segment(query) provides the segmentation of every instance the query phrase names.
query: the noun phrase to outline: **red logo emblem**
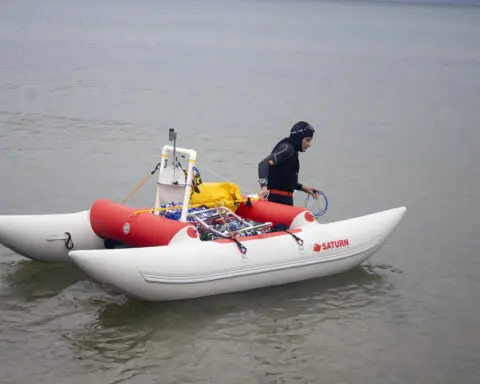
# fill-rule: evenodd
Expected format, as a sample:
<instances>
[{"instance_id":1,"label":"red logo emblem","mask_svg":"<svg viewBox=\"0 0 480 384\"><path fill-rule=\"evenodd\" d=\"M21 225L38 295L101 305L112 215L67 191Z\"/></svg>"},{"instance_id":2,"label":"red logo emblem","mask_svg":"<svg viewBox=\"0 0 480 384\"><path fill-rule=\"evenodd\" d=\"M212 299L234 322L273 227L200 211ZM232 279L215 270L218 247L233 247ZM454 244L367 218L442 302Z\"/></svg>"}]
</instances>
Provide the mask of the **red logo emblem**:
<instances>
[{"instance_id":1,"label":"red logo emblem","mask_svg":"<svg viewBox=\"0 0 480 384\"><path fill-rule=\"evenodd\" d=\"M187 231L187 235L193 238L197 238L198 236L198 234L194 227L188 227Z\"/></svg>"},{"instance_id":2,"label":"red logo emblem","mask_svg":"<svg viewBox=\"0 0 480 384\"><path fill-rule=\"evenodd\" d=\"M313 222L315 220L313 215L310 211L306 211L308 212L305 212L305 218L307 222Z\"/></svg>"},{"instance_id":3,"label":"red logo emblem","mask_svg":"<svg viewBox=\"0 0 480 384\"><path fill-rule=\"evenodd\" d=\"M348 239L344 239L327 242L319 243L314 243L313 246L313 250L314 252L327 251L327 250L340 248L349 247L349 239L347 238Z\"/></svg>"}]
</instances>

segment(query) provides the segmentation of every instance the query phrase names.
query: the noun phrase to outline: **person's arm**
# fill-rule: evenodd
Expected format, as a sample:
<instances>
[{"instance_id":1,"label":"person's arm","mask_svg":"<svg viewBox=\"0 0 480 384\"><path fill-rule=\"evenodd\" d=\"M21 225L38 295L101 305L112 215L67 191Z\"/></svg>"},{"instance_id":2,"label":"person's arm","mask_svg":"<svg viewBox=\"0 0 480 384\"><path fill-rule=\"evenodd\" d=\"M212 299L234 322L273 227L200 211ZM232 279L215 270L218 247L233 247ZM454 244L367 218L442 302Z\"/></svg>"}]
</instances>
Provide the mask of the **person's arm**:
<instances>
[{"instance_id":1,"label":"person's arm","mask_svg":"<svg viewBox=\"0 0 480 384\"><path fill-rule=\"evenodd\" d=\"M287 159L295 154L295 150L290 144L284 143L277 148L268 156L259 163L258 170L258 174L259 178L258 181L260 185L261 189L261 195L266 195L267 189L266 189L268 182L269 171L269 167L280 163Z\"/></svg>"},{"instance_id":2,"label":"person's arm","mask_svg":"<svg viewBox=\"0 0 480 384\"><path fill-rule=\"evenodd\" d=\"M259 178L258 181L260 185L260 191L258 195L260 199L266 199L268 195L268 190L267 183L268 185L269 168L270 164L273 160L273 158L272 154L263 159L259 164L258 169L258 174Z\"/></svg>"},{"instance_id":3,"label":"person's arm","mask_svg":"<svg viewBox=\"0 0 480 384\"><path fill-rule=\"evenodd\" d=\"M312 196L313 198L318 199L320 192L315 188L311 187L307 187L300 184L298 184L296 185L301 187L299 188L295 188L306 193Z\"/></svg>"},{"instance_id":4,"label":"person's arm","mask_svg":"<svg viewBox=\"0 0 480 384\"><path fill-rule=\"evenodd\" d=\"M261 187L267 186L268 182L269 170L270 162L274 161L273 160L273 155L271 154L261 161L258 166L258 181Z\"/></svg>"}]
</instances>

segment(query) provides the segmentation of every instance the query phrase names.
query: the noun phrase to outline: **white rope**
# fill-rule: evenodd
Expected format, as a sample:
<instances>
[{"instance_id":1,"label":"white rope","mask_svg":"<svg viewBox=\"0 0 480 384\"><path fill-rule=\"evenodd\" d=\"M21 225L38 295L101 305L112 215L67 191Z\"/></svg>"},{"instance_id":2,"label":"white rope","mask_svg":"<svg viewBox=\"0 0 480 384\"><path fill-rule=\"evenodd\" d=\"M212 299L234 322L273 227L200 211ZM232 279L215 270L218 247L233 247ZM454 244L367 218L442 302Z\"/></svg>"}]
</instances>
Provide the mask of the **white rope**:
<instances>
[{"instance_id":1,"label":"white rope","mask_svg":"<svg viewBox=\"0 0 480 384\"><path fill-rule=\"evenodd\" d=\"M241 189L249 194L253 195L257 193L255 192L256 193L250 191L248 188L244 188L243 186L239 184L234 182L226 177L210 169L202 164L200 168L203 170L204 169L209 172L218 177L228 182L238 184Z\"/></svg>"}]
</instances>

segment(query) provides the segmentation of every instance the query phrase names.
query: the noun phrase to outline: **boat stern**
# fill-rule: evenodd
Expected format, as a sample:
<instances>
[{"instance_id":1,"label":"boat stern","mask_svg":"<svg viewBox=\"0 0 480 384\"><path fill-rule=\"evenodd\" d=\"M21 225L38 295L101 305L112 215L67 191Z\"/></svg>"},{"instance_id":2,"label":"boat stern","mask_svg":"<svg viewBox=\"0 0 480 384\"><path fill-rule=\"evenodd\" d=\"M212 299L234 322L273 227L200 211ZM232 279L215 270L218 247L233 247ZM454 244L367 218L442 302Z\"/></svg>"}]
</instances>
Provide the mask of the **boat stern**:
<instances>
[{"instance_id":1,"label":"boat stern","mask_svg":"<svg viewBox=\"0 0 480 384\"><path fill-rule=\"evenodd\" d=\"M73 249L87 249L104 248L104 242L92 230L89 219L89 211L77 212L79 213L43 215L6 215L0 216L0 244L25 257L35 260L49 262L72 262L67 253Z\"/></svg>"}]
</instances>

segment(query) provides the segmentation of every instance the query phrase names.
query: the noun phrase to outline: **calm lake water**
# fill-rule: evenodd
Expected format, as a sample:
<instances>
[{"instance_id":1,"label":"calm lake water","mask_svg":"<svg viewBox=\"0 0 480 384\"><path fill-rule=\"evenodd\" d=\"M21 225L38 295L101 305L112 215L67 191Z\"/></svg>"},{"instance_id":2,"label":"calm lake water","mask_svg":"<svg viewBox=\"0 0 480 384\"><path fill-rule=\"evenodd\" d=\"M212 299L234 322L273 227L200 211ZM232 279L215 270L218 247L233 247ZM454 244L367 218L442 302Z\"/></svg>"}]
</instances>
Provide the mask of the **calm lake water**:
<instances>
[{"instance_id":1,"label":"calm lake water","mask_svg":"<svg viewBox=\"0 0 480 384\"><path fill-rule=\"evenodd\" d=\"M216 180L215 172L238 183L245 192L256 192L257 164L297 120L307 120L317 129L312 148L301 156L301 181L326 192L330 207L323 220L329 222L405 205L409 211L383 248L363 266L341 275L284 286L182 302L144 303L105 291L74 267L29 261L0 246L0 383L391 383L478 383L480 379L480 276L480 150L480 7L442 6L360 1L152 1L3 0L0 5L0 214L73 212L86 209L98 198L122 199L154 168L171 126L178 130L178 145L196 148L204 180ZM152 178L130 201L133 206L153 205L155 182ZM302 206L302 194L295 201Z\"/></svg>"}]
</instances>

